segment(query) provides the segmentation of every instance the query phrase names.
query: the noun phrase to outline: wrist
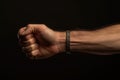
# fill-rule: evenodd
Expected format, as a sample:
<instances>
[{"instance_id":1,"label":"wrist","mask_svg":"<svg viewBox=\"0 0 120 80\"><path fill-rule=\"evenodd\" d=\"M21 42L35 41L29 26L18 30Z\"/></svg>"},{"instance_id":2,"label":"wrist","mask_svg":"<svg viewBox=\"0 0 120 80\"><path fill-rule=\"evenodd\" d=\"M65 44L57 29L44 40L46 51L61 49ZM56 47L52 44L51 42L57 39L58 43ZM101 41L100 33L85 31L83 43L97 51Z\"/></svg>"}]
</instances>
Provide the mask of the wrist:
<instances>
[{"instance_id":1,"label":"wrist","mask_svg":"<svg viewBox=\"0 0 120 80\"><path fill-rule=\"evenodd\" d=\"M59 53L67 51L65 50L66 48L65 44L66 46L66 32L56 32L57 38L56 36L57 40L57 44L59 52Z\"/></svg>"}]
</instances>

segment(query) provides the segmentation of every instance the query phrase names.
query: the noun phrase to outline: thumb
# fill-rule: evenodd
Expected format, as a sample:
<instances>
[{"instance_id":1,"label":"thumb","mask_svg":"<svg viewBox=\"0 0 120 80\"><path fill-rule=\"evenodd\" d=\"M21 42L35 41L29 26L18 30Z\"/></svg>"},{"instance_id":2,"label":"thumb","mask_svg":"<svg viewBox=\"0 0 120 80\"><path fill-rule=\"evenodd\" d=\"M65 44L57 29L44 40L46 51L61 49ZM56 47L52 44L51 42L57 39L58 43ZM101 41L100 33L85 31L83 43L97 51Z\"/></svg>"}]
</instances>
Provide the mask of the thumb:
<instances>
[{"instance_id":1,"label":"thumb","mask_svg":"<svg viewBox=\"0 0 120 80\"><path fill-rule=\"evenodd\" d=\"M26 25L28 26L23 29L25 30L20 33L23 35L23 36L34 33L34 32L38 31L42 32L46 30L47 29L48 29L46 25L42 24L28 24L30 25Z\"/></svg>"},{"instance_id":2,"label":"thumb","mask_svg":"<svg viewBox=\"0 0 120 80\"><path fill-rule=\"evenodd\" d=\"M21 36L24 36L23 32L24 33L26 29L26 27L22 27L21 30L20 28L17 35L19 39Z\"/></svg>"},{"instance_id":3,"label":"thumb","mask_svg":"<svg viewBox=\"0 0 120 80\"><path fill-rule=\"evenodd\" d=\"M35 27L33 26L27 26L22 34L22 35L26 35L31 34L34 32L35 32Z\"/></svg>"}]
</instances>

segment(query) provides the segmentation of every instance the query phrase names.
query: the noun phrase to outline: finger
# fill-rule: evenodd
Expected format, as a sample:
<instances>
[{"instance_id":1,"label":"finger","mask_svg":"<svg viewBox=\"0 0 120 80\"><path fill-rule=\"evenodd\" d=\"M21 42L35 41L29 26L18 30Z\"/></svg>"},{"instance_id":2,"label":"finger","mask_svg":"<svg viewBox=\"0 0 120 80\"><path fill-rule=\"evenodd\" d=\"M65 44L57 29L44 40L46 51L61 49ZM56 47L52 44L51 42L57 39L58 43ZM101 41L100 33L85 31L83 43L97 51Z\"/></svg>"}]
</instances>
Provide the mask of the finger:
<instances>
[{"instance_id":1,"label":"finger","mask_svg":"<svg viewBox=\"0 0 120 80\"><path fill-rule=\"evenodd\" d=\"M28 27L24 27L20 29L19 28L18 35L17 33L18 39L19 39L24 36L23 33L26 29Z\"/></svg>"},{"instance_id":2,"label":"finger","mask_svg":"<svg viewBox=\"0 0 120 80\"><path fill-rule=\"evenodd\" d=\"M18 39L20 35L21 36L24 36L35 32L37 30L43 31L48 27L46 25L42 24L28 24L27 27L24 27L19 30L18 34L19 36L18 35Z\"/></svg>"},{"instance_id":3,"label":"finger","mask_svg":"<svg viewBox=\"0 0 120 80\"><path fill-rule=\"evenodd\" d=\"M48 27L46 25L42 24L28 24L27 27L26 31L22 34L26 34L24 35L28 34L33 33L39 30L39 31L43 31Z\"/></svg>"},{"instance_id":4,"label":"finger","mask_svg":"<svg viewBox=\"0 0 120 80\"><path fill-rule=\"evenodd\" d=\"M20 41L20 45L25 47L36 43L36 39L35 38L31 38L25 41Z\"/></svg>"},{"instance_id":5,"label":"finger","mask_svg":"<svg viewBox=\"0 0 120 80\"><path fill-rule=\"evenodd\" d=\"M39 48L38 45L39 44L34 43L36 44L29 45L31 46L23 47L22 50L26 53L27 53L35 50Z\"/></svg>"},{"instance_id":6,"label":"finger","mask_svg":"<svg viewBox=\"0 0 120 80\"><path fill-rule=\"evenodd\" d=\"M39 27L31 24L28 24L26 30L21 34L26 35L27 35L35 32L38 28Z\"/></svg>"},{"instance_id":7,"label":"finger","mask_svg":"<svg viewBox=\"0 0 120 80\"><path fill-rule=\"evenodd\" d=\"M34 32L35 28L35 26L30 25L26 25L28 26L21 28L18 32L18 36L19 34L18 38L19 37L25 36Z\"/></svg>"},{"instance_id":8,"label":"finger","mask_svg":"<svg viewBox=\"0 0 120 80\"><path fill-rule=\"evenodd\" d=\"M29 58L30 56L30 59L35 59L39 56L37 55L42 56L40 53L39 49L37 49L31 52L26 54Z\"/></svg>"},{"instance_id":9,"label":"finger","mask_svg":"<svg viewBox=\"0 0 120 80\"><path fill-rule=\"evenodd\" d=\"M38 29L39 28L44 27L42 28L46 28L48 27L44 24L28 24L27 27L34 27Z\"/></svg>"},{"instance_id":10,"label":"finger","mask_svg":"<svg viewBox=\"0 0 120 80\"><path fill-rule=\"evenodd\" d=\"M26 41L35 37L34 36L33 34L28 34L28 35L20 37L19 40L20 41Z\"/></svg>"}]
</instances>

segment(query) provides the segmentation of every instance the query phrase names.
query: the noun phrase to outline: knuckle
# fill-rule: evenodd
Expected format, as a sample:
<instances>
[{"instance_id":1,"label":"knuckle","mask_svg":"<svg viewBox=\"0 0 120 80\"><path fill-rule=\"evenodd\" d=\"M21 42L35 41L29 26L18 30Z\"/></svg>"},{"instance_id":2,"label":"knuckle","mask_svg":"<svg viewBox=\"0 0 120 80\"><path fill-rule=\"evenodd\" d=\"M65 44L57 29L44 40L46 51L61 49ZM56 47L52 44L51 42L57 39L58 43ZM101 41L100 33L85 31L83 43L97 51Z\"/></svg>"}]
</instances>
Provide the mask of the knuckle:
<instances>
[{"instance_id":1,"label":"knuckle","mask_svg":"<svg viewBox=\"0 0 120 80\"><path fill-rule=\"evenodd\" d=\"M34 37L33 34L29 34L25 36L25 40L28 40Z\"/></svg>"},{"instance_id":2,"label":"knuckle","mask_svg":"<svg viewBox=\"0 0 120 80\"><path fill-rule=\"evenodd\" d=\"M32 27L34 25L30 24L27 24L27 27Z\"/></svg>"},{"instance_id":3,"label":"knuckle","mask_svg":"<svg viewBox=\"0 0 120 80\"><path fill-rule=\"evenodd\" d=\"M28 24L27 27L28 30L29 28L29 32L34 32L35 31L37 26L36 26L33 24Z\"/></svg>"},{"instance_id":4,"label":"knuckle","mask_svg":"<svg viewBox=\"0 0 120 80\"><path fill-rule=\"evenodd\" d=\"M33 44L29 47L35 48L33 49L38 49L38 44L34 43L36 44Z\"/></svg>"},{"instance_id":5,"label":"knuckle","mask_svg":"<svg viewBox=\"0 0 120 80\"><path fill-rule=\"evenodd\" d=\"M32 45L24 47L22 47L23 52L27 54L29 56L35 57L39 55L40 53L39 48L38 50L38 45L36 44L32 44Z\"/></svg>"},{"instance_id":6,"label":"knuckle","mask_svg":"<svg viewBox=\"0 0 120 80\"><path fill-rule=\"evenodd\" d=\"M38 56L40 53L39 49L35 49L37 50L34 50L30 52L31 56Z\"/></svg>"},{"instance_id":7,"label":"knuckle","mask_svg":"<svg viewBox=\"0 0 120 80\"><path fill-rule=\"evenodd\" d=\"M48 29L46 28L48 27L44 24L41 24L38 26L41 31Z\"/></svg>"},{"instance_id":8,"label":"knuckle","mask_svg":"<svg viewBox=\"0 0 120 80\"><path fill-rule=\"evenodd\" d=\"M35 29L34 28L33 24L28 24L27 27L27 29L31 30Z\"/></svg>"},{"instance_id":9,"label":"knuckle","mask_svg":"<svg viewBox=\"0 0 120 80\"><path fill-rule=\"evenodd\" d=\"M26 49L28 52L33 51L38 49L38 45L37 44L33 44L27 47L26 48Z\"/></svg>"},{"instance_id":10,"label":"knuckle","mask_svg":"<svg viewBox=\"0 0 120 80\"><path fill-rule=\"evenodd\" d=\"M22 41L21 44L24 46L28 46L36 43L36 40L33 38L30 39L26 41Z\"/></svg>"},{"instance_id":11,"label":"knuckle","mask_svg":"<svg viewBox=\"0 0 120 80\"><path fill-rule=\"evenodd\" d=\"M44 24L40 24L40 26L47 26Z\"/></svg>"},{"instance_id":12,"label":"knuckle","mask_svg":"<svg viewBox=\"0 0 120 80\"><path fill-rule=\"evenodd\" d=\"M40 24L40 27L46 28L48 27L44 24Z\"/></svg>"},{"instance_id":13,"label":"knuckle","mask_svg":"<svg viewBox=\"0 0 120 80\"><path fill-rule=\"evenodd\" d=\"M18 35L22 36L24 34L22 34L24 31L25 27L21 28L20 28L18 32Z\"/></svg>"}]
</instances>

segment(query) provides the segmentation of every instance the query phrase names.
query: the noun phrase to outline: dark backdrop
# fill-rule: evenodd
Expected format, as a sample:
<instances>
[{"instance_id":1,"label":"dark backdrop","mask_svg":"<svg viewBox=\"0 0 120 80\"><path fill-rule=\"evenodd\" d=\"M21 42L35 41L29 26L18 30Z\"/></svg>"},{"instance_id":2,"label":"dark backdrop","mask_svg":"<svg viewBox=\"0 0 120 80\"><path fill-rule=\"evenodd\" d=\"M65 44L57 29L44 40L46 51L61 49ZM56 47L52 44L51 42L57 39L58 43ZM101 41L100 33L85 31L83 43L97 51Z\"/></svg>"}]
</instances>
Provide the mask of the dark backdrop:
<instances>
[{"instance_id":1,"label":"dark backdrop","mask_svg":"<svg viewBox=\"0 0 120 80\"><path fill-rule=\"evenodd\" d=\"M1 0L0 3L1 7L0 8L1 10L0 15L1 13L0 22L0 38L1 42L0 47L1 50L0 55L1 66L0 67L1 76L6 79L11 79L22 80L27 79L42 80L51 79L60 80L67 79L65 80L71 79L75 80L76 79L87 78L96 79L102 79L103 77L110 78L114 75L119 78L119 73L120 55L105 56L89 55L85 53L72 53L71 55L67 55L64 53L55 56L48 59L34 61L36 60L31 60L25 56L26 55L21 52L21 48L19 46L17 36L18 29L30 23L40 23L45 24L51 28L57 30L62 30L79 28L88 29L94 29L103 27L103 26L120 22L120 18L119 3L114 1L100 0Z\"/></svg>"}]
</instances>

